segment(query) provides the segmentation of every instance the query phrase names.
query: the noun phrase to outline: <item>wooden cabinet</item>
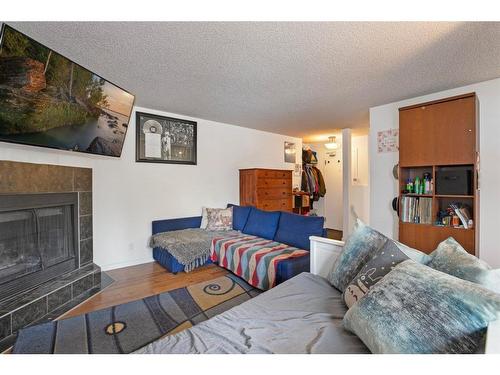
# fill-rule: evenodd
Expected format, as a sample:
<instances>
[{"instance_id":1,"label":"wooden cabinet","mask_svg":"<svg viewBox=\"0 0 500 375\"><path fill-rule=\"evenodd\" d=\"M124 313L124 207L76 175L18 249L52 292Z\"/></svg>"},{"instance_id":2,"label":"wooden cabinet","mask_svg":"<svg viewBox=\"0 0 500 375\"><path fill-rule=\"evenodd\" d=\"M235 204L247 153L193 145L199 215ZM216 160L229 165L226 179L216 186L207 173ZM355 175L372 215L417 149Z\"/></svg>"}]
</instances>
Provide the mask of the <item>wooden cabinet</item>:
<instances>
[{"instance_id":1,"label":"wooden cabinet","mask_svg":"<svg viewBox=\"0 0 500 375\"><path fill-rule=\"evenodd\" d=\"M263 210L270 211L292 211L292 171L288 170L283 170L261 169L256 168L254 169L240 169L240 205L245 206L251 205Z\"/></svg>"},{"instance_id":2,"label":"wooden cabinet","mask_svg":"<svg viewBox=\"0 0 500 375\"><path fill-rule=\"evenodd\" d=\"M475 255L475 231L471 229L456 228L450 227L440 227L432 225L408 223L400 223L399 230L399 241L411 247L422 251L428 254L435 250L438 244L450 237L453 237L465 250L471 254Z\"/></svg>"},{"instance_id":3,"label":"wooden cabinet","mask_svg":"<svg viewBox=\"0 0 500 375\"><path fill-rule=\"evenodd\" d=\"M432 102L409 107L400 108L399 138L400 154L399 162L402 167L429 165L452 165L475 164L476 138L476 97L474 93L451 98L442 101Z\"/></svg>"},{"instance_id":4,"label":"wooden cabinet","mask_svg":"<svg viewBox=\"0 0 500 375\"><path fill-rule=\"evenodd\" d=\"M477 156L479 152L478 142L477 99L475 93L440 100L399 109L400 132L399 145L399 178L400 202L406 197L410 197L431 199L432 223L408 222L408 217L401 219L402 208L400 203L399 240L404 244L428 253L436 249L438 244L449 237L453 237L471 254L477 254L478 238L477 232L479 215L477 181ZM445 168L465 168L470 168L473 191L462 195L445 193L437 194L434 187L432 192L425 194L412 194L405 191L406 182L426 174L432 176L432 181L436 182L438 172ZM472 228L446 226L438 225L437 220L439 212L446 211L450 204L464 205L470 208L473 224Z\"/></svg>"}]
</instances>

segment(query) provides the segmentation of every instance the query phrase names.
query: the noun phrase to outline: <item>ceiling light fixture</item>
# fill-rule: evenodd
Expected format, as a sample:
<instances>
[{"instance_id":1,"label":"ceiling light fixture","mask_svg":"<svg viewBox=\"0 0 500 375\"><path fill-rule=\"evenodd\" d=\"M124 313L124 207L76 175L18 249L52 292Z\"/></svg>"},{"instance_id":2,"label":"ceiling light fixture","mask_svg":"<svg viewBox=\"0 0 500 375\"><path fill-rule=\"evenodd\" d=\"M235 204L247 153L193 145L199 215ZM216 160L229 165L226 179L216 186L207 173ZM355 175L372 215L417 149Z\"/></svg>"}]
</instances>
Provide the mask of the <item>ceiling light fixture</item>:
<instances>
[{"instance_id":1,"label":"ceiling light fixture","mask_svg":"<svg viewBox=\"0 0 500 375\"><path fill-rule=\"evenodd\" d=\"M325 147L330 150L336 150L338 147L338 145L336 141L336 137L335 136L331 136L329 137L328 138L329 142L327 143L325 143Z\"/></svg>"}]
</instances>

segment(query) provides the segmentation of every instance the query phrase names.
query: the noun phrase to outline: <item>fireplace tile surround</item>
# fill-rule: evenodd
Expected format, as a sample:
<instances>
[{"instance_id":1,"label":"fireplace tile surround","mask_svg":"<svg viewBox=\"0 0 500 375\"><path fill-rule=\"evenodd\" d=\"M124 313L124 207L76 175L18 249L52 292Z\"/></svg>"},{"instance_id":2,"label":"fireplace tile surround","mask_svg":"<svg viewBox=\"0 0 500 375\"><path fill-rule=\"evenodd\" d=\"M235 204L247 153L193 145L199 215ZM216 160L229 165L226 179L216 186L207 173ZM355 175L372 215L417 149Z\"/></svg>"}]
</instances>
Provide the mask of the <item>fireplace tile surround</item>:
<instances>
[{"instance_id":1,"label":"fireplace tile surround","mask_svg":"<svg viewBox=\"0 0 500 375\"><path fill-rule=\"evenodd\" d=\"M0 301L0 345L8 339L12 340L12 335L25 326L45 318L55 311L64 312L65 305L69 308L77 301L90 296L101 289L101 269L93 263L92 196L92 169L87 168L40 164L0 160L0 200L3 195L49 193L78 193L78 204L77 269L55 278L39 286Z\"/></svg>"}]
</instances>

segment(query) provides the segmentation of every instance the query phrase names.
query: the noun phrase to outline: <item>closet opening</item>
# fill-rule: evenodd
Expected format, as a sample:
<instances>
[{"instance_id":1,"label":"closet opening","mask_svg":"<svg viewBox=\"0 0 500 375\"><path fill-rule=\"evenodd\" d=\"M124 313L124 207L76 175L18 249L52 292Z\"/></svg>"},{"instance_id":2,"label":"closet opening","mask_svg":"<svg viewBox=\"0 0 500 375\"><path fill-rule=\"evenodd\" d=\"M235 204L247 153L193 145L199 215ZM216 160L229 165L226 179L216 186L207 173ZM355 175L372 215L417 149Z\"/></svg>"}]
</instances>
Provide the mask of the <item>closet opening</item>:
<instances>
[{"instance_id":1,"label":"closet opening","mask_svg":"<svg viewBox=\"0 0 500 375\"><path fill-rule=\"evenodd\" d=\"M361 129L344 129L335 131L320 137L304 138L302 153L302 175L300 187L296 187L294 194L294 212L298 214L321 216L325 217L325 225L329 239L344 240L353 229L357 217L368 224L369 218L369 157L368 128Z\"/></svg>"}]
</instances>

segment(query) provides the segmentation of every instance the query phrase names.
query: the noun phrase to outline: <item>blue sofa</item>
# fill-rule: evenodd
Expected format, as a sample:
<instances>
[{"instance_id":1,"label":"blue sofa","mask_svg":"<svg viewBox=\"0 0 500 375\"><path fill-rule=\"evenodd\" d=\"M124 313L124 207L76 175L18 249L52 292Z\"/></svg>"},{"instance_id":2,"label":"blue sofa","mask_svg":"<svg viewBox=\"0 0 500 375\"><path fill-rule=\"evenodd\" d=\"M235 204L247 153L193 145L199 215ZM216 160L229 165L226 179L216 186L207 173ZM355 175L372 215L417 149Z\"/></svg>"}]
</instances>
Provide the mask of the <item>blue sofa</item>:
<instances>
[{"instance_id":1,"label":"blue sofa","mask_svg":"<svg viewBox=\"0 0 500 375\"><path fill-rule=\"evenodd\" d=\"M324 223L324 217L308 217L285 212L276 211L270 212L251 207L246 207L228 204L233 207L233 229L238 230L246 234L254 235L306 250L310 250L309 236L321 236L326 237L326 231L323 227ZM279 262L276 277L276 283L278 284L302 272L309 272L310 257L308 255ZM201 216L153 221L152 234L190 228L199 228L201 223ZM165 249L154 247L153 252L153 258L170 272L175 274L185 268ZM212 263L209 259L205 264Z\"/></svg>"}]
</instances>

